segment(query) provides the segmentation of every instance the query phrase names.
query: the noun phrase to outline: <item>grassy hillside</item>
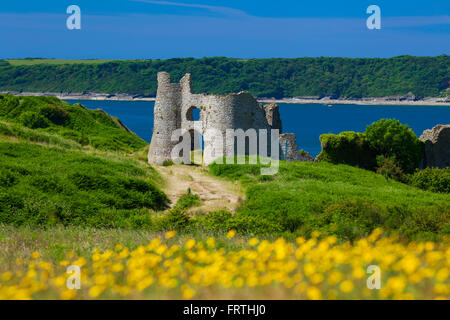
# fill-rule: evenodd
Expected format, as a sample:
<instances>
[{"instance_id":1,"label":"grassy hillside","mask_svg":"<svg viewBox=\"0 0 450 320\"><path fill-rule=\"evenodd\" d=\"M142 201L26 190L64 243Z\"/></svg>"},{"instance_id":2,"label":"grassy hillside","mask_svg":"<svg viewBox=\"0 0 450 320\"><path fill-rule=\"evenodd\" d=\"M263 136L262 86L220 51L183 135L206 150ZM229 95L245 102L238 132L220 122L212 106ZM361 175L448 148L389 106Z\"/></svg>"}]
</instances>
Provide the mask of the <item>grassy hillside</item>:
<instances>
[{"instance_id":1,"label":"grassy hillside","mask_svg":"<svg viewBox=\"0 0 450 320\"><path fill-rule=\"evenodd\" d=\"M147 146L145 142L122 126L120 121L99 110L89 110L80 105L71 105L53 97L28 97L20 98L7 95L0 95L0 223L15 225L28 225L51 226L55 225L74 226L142 228L151 224L150 212L165 210L169 201L159 187L161 179L155 170L147 164L126 155Z\"/></svg>"},{"instance_id":2,"label":"grassy hillside","mask_svg":"<svg viewBox=\"0 0 450 320\"><path fill-rule=\"evenodd\" d=\"M236 215L242 218L250 217L268 221L286 231L305 236L309 236L313 231L317 230L349 240L366 236L376 228L381 227L389 232L398 232L406 239L438 239L446 234L450 234L450 195L427 192L386 178L372 172L345 165L337 165L326 163L295 162L291 163L281 162L279 173L274 176L259 176L260 167L256 165L210 165L210 170L213 175L228 179L241 181L247 188L245 202Z\"/></svg>"},{"instance_id":3,"label":"grassy hillside","mask_svg":"<svg viewBox=\"0 0 450 320\"><path fill-rule=\"evenodd\" d=\"M178 80L187 72L192 73L194 91L221 94L246 90L259 97L282 97L336 95L342 97L366 97L404 95L410 92L419 97L428 96L437 96L444 94L450 80L450 56L443 55L435 57L424 57L402 56L385 59L373 58L324 58L268 59L250 59L246 60L220 57L199 59L189 58L180 58L165 60L115 60L111 61L95 60L52 60L46 59L6 60L0 61L0 90L9 90L39 92L94 92L156 95L156 76L158 71L168 71L174 80Z\"/></svg>"},{"instance_id":4,"label":"grassy hillside","mask_svg":"<svg viewBox=\"0 0 450 320\"><path fill-rule=\"evenodd\" d=\"M157 173L129 159L122 159L118 157L104 157L91 155L78 151L71 151L56 147L43 146L19 142L0 142L0 223L16 225L74 225L100 227L144 227L150 223L149 210L164 210L168 201L157 185Z\"/></svg>"},{"instance_id":5,"label":"grassy hillside","mask_svg":"<svg viewBox=\"0 0 450 320\"><path fill-rule=\"evenodd\" d=\"M14 135L14 131L19 132L23 132L25 128L34 129L34 135L41 133L46 134L53 134L58 136L75 142L82 146L88 145L102 150L117 151L133 151L144 147L147 143L141 139L124 127L118 119L110 116L101 110L89 110L79 104L72 105L54 97L16 97L9 95L0 95L0 122L0 129L5 134Z\"/></svg>"}]
</instances>

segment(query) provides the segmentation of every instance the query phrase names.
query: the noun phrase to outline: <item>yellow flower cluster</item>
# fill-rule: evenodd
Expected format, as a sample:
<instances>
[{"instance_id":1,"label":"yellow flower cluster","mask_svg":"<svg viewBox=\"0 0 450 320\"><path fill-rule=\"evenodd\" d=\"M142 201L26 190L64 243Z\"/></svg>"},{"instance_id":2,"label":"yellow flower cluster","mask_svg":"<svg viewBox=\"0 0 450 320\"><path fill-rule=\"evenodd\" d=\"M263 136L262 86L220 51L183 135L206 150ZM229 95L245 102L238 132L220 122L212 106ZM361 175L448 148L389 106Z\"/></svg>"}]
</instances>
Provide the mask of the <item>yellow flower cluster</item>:
<instances>
[{"instance_id":1,"label":"yellow flower cluster","mask_svg":"<svg viewBox=\"0 0 450 320\"><path fill-rule=\"evenodd\" d=\"M30 262L26 264L18 258L15 268L0 275L0 299L62 298L66 299L119 298L133 299L138 298L201 298L310 299L448 299L450 295L450 247L445 243L437 244L431 242L402 244L393 237L381 237L381 230L375 230L369 237L351 243L340 243L332 236L321 239L316 232L311 239L297 238L294 243L281 238L271 241L252 238L247 241L236 237L234 229L227 236L233 243L229 250L217 245L217 239L211 238L201 242L194 239L177 240L175 232L169 232L162 238L155 238L145 245L132 250L119 244L114 249L103 251L97 249L86 259L69 252L66 259L55 263L43 261L38 252L32 253ZM74 285L73 274L66 272L68 266L78 266L81 273L79 290L69 288L68 283ZM369 288L368 284L375 275L367 270L369 266L376 266L379 270L380 288Z\"/></svg>"}]
</instances>

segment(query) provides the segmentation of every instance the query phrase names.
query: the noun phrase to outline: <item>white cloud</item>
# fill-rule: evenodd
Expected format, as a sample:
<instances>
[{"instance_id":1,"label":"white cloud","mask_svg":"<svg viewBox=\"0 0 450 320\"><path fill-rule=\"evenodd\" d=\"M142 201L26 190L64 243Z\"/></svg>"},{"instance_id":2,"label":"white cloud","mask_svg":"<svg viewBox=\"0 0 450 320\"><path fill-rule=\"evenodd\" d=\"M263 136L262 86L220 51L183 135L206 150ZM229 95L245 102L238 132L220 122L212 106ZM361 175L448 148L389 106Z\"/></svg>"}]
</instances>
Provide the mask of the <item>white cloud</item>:
<instances>
[{"instance_id":1,"label":"white cloud","mask_svg":"<svg viewBox=\"0 0 450 320\"><path fill-rule=\"evenodd\" d=\"M129 1L160 5L171 6L185 7L192 8L204 9L214 13L218 13L230 17L245 17L249 16L247 13L241 10L228 7L218 6L214 6L198 4L192 4L176 2L168 1L144 0L131 0Z\"/></svg>"}]
</instances>

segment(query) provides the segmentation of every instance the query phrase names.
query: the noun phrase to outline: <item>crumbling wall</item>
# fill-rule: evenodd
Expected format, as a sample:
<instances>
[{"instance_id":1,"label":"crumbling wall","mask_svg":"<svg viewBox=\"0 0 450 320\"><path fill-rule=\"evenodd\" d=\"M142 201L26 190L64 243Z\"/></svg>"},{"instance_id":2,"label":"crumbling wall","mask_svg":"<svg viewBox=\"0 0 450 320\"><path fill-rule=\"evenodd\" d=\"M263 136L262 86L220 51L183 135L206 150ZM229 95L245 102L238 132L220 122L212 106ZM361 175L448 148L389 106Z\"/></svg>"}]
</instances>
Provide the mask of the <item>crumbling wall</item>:
<instances>
[{"instance_id":1,"label":"crumbling wall","mask_svg":"<svg viewBox=\"0 0 450 320\"><path fill-rule=\"evenodd\" d=\"M241 129L245 132L249 129L256 129L258 138L260 130L266 130L269 135L267 139L268 145L268 150L265 154L270 155L270 129L281 129L281 120L277 104L269 104L262 107L251 94L246 92L234 93L224 96L216 95L196 94L192 93L191 75L187 74L177 83L170 83L170 75L162 71L158 75L158 88L154 114L154 129L148 157L150 163L162 164L164 160L171 158L171 151L178 141L172 142L171 137L174 130L183 129L187 132L191 132L195 140L200 133L204 140L204 154L203 163L207 165L216 159L218 154L229 155L236 154L237 143L235 139L226 139L227 129ZM288 142L287 158L294 160L297 147L294 134L284 135L283 141ZM200 118L196 122L192 116L192 112L195 108L200 110ZM245 150L246 154L251 154L251 148L247 145ZM192 147L200 147L200 142L196 140ZM256 147L256 154L261 154L261 150ZM214 132L212 136L207 136L207 132ZM253 142L258 146L258 140Z\"/></svg>"},{"instance_id":2,"label":"crumbling wall","mask_svg":"<svg viewBox=\"0 0 450 320\"><path fill-rule=\"evenodd\" d=\"M279 107L278 104L274 103L269 103L263 106L265 113L265 115L269 125L274 129L278 129L281 134L282 132L282 124L280 115L279 111Z\"/></svg>"},{"instance_id":3,"label":"crumbling wall","mask_svg":"<svg viewBox=\"0 0 450 320\"><path fill-rule=\"evenodd\" d=\"M423 167L433 167L444 168L450 166L450 125L438 125L433 128L424 131L420 138L425 144L424 156L424 160Z\"/></svg>"}]
</instances>

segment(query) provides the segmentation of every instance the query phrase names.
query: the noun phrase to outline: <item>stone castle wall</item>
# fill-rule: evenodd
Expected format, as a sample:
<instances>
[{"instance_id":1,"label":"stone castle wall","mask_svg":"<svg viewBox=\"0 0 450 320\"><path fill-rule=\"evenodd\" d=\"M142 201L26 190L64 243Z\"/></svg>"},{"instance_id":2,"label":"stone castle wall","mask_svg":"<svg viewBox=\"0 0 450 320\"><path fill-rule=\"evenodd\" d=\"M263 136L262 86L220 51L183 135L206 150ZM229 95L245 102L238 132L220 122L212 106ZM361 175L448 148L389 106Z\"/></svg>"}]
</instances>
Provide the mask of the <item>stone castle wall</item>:
<instances>
[{"instance_id":1,"label":"stone castle wall","mask_svg":"<svg viewBox=\"0 0 450 320\"><path fill-rule=\"evenodd\" d=\"M424 152L424 156L423 167L434 167L441 168L450 167L450 125L438 125L433 128L424 131L419 139L425 143Z\"/></svg>"},{"instance_id":2,"label":"stone castle wall","mask_svg":"<svg viewBox=\"0 0 450 320\"><path fill-rule=\"evenodd\" d=\"M150 163L161 164L167 159L171 159L171 151L178 142L171 142L172 132L177 129L183 129L189 132L194 132L193 136L196 140L198 135L202 135L204 140L204 164L207 165L216 159L214 150L222 149L224 155L231 155L236 148L236 141L226 141L226 129L241 129L245 131L249 129L266 130L270 133L270 129L279 129L281 134L281 121L278 110L278 106L272 104L264 107L258 103L252 95L246 92L234 93L225 96L217 95L196 94L192 93L191 75L187 74L177 83L171 83L169 74L161 71L158 75L158 87L154 113L154 129L148 157ZM281 155L281 159L295 160L294 152L298 153L294 134L290 134L289 138L285 139L284 146L288 145L289 156ZM200 119L195 122L192 115L194 109L200 109ZM204 135L213 129L217 133L210 137ZM250 148L246 145L246 154L250 154Z\"/></svg>"}]
</instances>

